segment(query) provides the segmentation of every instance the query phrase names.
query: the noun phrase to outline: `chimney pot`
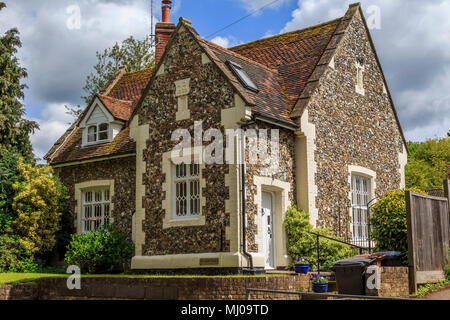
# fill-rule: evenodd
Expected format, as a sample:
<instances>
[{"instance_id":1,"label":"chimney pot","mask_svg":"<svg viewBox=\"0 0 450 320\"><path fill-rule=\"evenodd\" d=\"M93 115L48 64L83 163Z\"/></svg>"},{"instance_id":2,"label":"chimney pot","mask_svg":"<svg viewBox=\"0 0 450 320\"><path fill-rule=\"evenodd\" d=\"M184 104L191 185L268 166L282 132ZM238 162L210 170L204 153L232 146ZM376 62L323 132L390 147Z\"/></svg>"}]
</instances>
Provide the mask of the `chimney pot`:
<instances>
[{"instance_id":1,"label":"chimney pot","mask_svg":"<svg viewBox=\"0 0 450 320\"><path fill-rule=\"evenodd\" d=\"M162 3L162 22L165 23L170 23L171 6L172 2L173 1L167 0L163 0Z\"/></svg>"},{"instance_id":2,"label":"chimney pot","mask_svg":"<svg viewBox=\"0 0 450 320\"><path fill-rule=\"evenodd\" d=\"M157 42L156 45L155 59L155 63L158 64L164 53L166 47L172 35L176 28L176 27L170 20L170 14L172 1L168 0L162 0L162 21L156 24L156 28L155 30Z\"/></svg>"}]
</instances>

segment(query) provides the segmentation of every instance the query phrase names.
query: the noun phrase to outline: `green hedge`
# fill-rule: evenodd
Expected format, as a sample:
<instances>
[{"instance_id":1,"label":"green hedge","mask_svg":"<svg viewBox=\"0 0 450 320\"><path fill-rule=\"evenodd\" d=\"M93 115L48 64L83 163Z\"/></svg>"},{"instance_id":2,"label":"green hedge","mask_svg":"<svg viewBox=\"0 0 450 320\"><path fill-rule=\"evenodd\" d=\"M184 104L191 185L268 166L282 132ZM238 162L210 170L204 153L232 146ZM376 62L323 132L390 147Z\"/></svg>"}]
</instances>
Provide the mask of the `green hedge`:
<instances>
[{"instance_id":1,"label":"green hedge","mask_svg":"<svg viewBox=\"0 0 450 320\"><path fill-rule=\"evenodd\" d=\"M379 251L397 251L406 253L408 249L408 236L407 229L406 208L405 191L409 190L417 193L426 194L418 188L410 188L412 189L395 190L387 193L385 197L379 201L373 206L370 219L371 227L372 227L371 234L372 239L376 242L376 249Z\"/></svg>"},{"instance_id":2,"label":"green hedge","mask_svg":"<svg viewBox=\"0 0 450 320\"><path fill-rule=\"evenodd\" d=\"M134 245L125 234L121 232L114 225L109 225L96 232L92 232L81 235L73 235L72 240L68 246L65 256L65 263L68 265L75 265L80 267L82 272L87 274L118 273L122 273L126 268L134 253Z\"/></svg>"}]
</instances>

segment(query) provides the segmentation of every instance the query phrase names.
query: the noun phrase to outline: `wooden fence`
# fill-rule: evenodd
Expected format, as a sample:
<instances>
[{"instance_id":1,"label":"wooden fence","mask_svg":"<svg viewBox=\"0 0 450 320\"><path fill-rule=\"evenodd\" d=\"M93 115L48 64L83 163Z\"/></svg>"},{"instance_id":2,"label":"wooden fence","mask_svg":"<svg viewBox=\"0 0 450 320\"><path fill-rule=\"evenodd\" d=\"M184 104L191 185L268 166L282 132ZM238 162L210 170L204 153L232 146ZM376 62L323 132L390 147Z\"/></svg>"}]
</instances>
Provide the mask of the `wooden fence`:
<instances>
[{"instance_id":1,"label":"wooden fence","mask_svg":"<svg viewBox=\"0 0 450 320\"><path fill-rule=\"evenodd\" d=\"M449 262L450 222L450 216L449 207L450 199L422 195L407 191L406 197L408 232L408 245L410 276L410 292L414 294L417 290L417 285L422 284L441 281L445 278L444 268ZM449 181L446 181L446 188L448 191Z\"/></svg>"}]
</instances>

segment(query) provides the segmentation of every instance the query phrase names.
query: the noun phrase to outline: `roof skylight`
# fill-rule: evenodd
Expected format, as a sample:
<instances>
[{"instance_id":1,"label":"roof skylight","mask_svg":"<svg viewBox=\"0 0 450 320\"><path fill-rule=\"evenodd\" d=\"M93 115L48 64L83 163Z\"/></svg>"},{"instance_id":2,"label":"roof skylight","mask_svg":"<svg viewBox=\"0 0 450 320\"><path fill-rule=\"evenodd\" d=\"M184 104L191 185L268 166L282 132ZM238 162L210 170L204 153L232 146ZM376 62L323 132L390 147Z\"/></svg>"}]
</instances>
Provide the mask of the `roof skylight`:
<instances>
[{"instance_id":1,"label":"roof skylight","mask_svg":"<svg viewBox=\"0 0 450 320\"><path fill-rule=\"evenodd\" d=\"M244 71L241 66L237 64L230 61L228 61L228 64L232 70L238 78L243 85L247 88L254 91L259 91L258 87L255 84L250 78Z\"/></svg>"}]
</instances>

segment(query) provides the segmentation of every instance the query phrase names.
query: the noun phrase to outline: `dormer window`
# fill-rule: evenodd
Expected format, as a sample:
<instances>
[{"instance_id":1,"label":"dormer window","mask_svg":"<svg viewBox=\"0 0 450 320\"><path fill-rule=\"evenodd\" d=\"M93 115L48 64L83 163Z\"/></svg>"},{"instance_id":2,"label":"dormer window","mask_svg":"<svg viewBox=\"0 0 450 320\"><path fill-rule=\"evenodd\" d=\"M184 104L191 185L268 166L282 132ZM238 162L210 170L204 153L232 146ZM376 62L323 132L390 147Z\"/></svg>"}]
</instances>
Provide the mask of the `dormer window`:
<instances>
[{"instance_id":1,"label":"dormer window","mask_svg":"<svg viewBox=\"0 0 450 320\"><path fill-rule=\"evenodd\" d=\"M126 117L124 118L123 112L124 108L130 107L130 104L125 103L122 101L109 101L107 96L102 98L109 104L105 104L97 97L91 105L79 125L80 129L82 129L82 141L81 146L86 147L98 145L112 142L123 128ZM115 108L118 105L122 109L122 113L118 112ZM114 116L115 113L117 117Z\"/></svg>"},{"instance_id":2,"label":"dormer window","mask_svg":"<svg viewBox=\"0 0 450 320\"><path fill-rule=\"evenodd\" d=\"M103 124L89 126L87 129L88 130L87 135L87 141L89 144L98 142L107 141L109 138L109 124L105 123L101 123Z\"/></svg>"},{"instance_id":3,"label":"dormer window","mask_svg":"<svg viewBox=\"0 0 450 320\"><path fill-rule=\"evenodd\" d=\"M98 125L98 140L101 141L108 140L109 125L105 123Z\"/></svg>"},{"instance_id":4,"label":"dormer window","mask_svg":"<svg viewBox=\"0 0 450 320\"><path fill-rule=\"evenodd\" d=\"M257 86L255 84L245 72L240 65L230 61L228 61L228 64L231 69L234 73L240 82L248 89L252 91L258 92L259 90Z\"/></svg>"},{"instance_id":5,"label":"dormer window","mask_svg":"<svg viewBox=\"0 0 450 320\"><path fill-rule=\"evenodd\" d=\"M97 140L97 126L90 126L88 129L88 141L89 143L96 142Z\"/></svg>"}]
</instances>

